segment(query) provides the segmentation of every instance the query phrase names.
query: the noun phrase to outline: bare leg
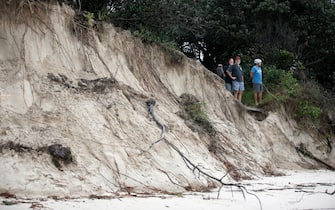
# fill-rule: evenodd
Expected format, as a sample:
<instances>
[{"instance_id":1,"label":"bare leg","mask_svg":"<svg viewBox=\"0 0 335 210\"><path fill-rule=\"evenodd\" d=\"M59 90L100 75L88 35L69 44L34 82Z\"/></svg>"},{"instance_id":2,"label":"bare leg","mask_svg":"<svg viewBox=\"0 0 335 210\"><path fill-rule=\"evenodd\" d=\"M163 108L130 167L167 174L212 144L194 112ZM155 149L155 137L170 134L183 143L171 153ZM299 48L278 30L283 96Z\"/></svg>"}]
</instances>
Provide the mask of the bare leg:
<instances>
[{"instance_id":1,"label":"bare leg","mask_svg":"<svg viewBox=\"0 0 335 210\"><path fill-rule=\"evenodd\" d=\"M237 99L238 99L238 91L234 91L234 98Z\"/></svg>"},{"instance_id":2,"label":"bare leg","mask_svg":"<svg viewBox=\"0 0 335 210\"><path fill-rule=\"evenodd\" d=\"M255 105L258 106L258 95L259 97L258 92L257 94L255 91L254 96Z\"/></svg>"},{"instance_id":3,"label":"bare leg","mask_svg":"<svg viewBox=\"0 0 335 210\"><path fill-rule=\"evenodd\" d=\"M259 92L258 95L258 103L261 103L262 99L262 92Z\"/></svg>"},{"instance_id":4,"label":"bare leg","mask_svg":"<svg viewBox=\"0 0 335 210\"><path fill-rule=\"evenodd\" d=\"M241 103L242 99L242 96L243 92L241 91L239 91L238 94L238 99Z\"/></svg>"}]
</instances>

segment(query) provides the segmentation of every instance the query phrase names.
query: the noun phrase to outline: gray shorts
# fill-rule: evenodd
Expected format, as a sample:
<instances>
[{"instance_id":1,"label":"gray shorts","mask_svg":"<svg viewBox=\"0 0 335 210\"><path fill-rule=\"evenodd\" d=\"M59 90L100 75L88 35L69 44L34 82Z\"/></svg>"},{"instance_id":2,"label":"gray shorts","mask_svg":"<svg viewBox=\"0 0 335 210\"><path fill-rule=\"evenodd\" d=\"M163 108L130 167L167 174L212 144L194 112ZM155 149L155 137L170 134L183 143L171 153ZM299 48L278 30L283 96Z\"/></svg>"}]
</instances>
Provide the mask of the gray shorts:
<instances>
[{"instance_id":1,"label":"gray shorts","mask_svg":"<svg viewBox=\"0 0 335 210\"><path fill-rule=\"evenodd\" d=\"M229 92L233 93L232 86L232 84L230 83L225 83L226 88Z\"/></svg>"},{"instance_id":2,"label":"gray shorts","mask_svg":"<svg viewBox=\"0 0 335 210\"><path fill-rule=\"evenodd\" d=\"M233 90L236 91L244 91L244 82L233 81L232 83L233 87Z\"/></svg>"},{"instance_id":3,"label":"gray shorts","mask_svg":"<svg viewBox=\"0 0 335 210\"><path fill-rule=\"evenodd\" d=\"M255 93L263 92L263 86L264 85L260 84L253 83L253 89Z\"/></svg>"}]
</instances>

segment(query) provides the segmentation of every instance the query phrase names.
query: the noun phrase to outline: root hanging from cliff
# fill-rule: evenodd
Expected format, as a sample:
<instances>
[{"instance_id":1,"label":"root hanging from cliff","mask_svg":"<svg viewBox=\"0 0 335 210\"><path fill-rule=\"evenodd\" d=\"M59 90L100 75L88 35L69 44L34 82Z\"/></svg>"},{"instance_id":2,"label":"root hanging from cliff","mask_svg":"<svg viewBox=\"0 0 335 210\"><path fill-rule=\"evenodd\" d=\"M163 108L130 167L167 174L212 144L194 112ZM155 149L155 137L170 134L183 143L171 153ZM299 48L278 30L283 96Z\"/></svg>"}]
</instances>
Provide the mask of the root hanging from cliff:
<instances>
[{"instance_id":1,"label":"root hanging from cliff","mask_svg":"<svg viewBox=\"0 0 335 210\"><path fill-rule=\"evenodd\" d=\"M235 187L239 189L243 195L244 199L245 197L245 193L253 196L258 200L261 210L262 209L262 205L260 200L258 196L255 194L248 191L245 186L239 184L227 183L223 182L223 178L224 178L228 175L229 171L220 178L215 177L212 175L204 171L200 166L195 164L180 151L177 146L172 143L166 139L164 137L165 132L165 128L163 124L159 122L155 115L154 114L153 109L155 104L155 100L153 99L149 99L146 103L148 107L148 111L151 116L156 123L161 129L162 130L161 137L152 144L151 144L150 148L151 148L156 144L162 141L163 141L170 147L180 155L180 156L183 160L186 166L191 170L192 170L193 174L197 174L199 178L201 175L206 177L217 182L221 185L219 189L218 188L218 193L217 198L221 197L220 196L220 193L223 187Z\"/></svg>"}]
</instances>

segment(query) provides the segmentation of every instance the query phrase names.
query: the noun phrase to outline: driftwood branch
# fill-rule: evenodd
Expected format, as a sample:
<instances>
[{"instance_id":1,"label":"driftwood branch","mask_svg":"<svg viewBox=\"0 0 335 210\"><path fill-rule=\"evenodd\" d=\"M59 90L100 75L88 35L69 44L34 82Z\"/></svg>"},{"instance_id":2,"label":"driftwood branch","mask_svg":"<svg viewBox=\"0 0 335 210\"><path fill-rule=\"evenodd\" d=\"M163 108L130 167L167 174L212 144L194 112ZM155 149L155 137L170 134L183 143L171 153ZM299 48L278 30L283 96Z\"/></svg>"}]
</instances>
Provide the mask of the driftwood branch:
<instances>
[{"instance_id":1,"label":"driftwood branch","mask_svg":"<svg viewBox=\"0 0 335 210\"><path fill-rule=\"evenodd\" d=\"M217 198L219 198L222 188L226 186L235 187L239 189L242 193L244 198L246 198L244 193L246 193L255 197L258 201L261 209L262 209L262 205L260 200L258 196L255 194L248 191L245 186L239 184L227 183L223 182L223 178L227 176L229 172L228 172L223 176L220 178L215 177L212 175L203 170L200 166L195 164L180 151L178 147L166 139L164 138L165 130L165 126L157 120L156 116L154 114L153 109L155 104L155 100L154 99L150 99L146 102L147 104L149 113L152 117L153 119L156 123L161 129L162 130L160 138L153 143L151 144L150 148L157 143L161 141L163 141L174 150L178 153L185 163L188 168L195 174L196 174L200 177L202 175L208 178L217 182L221 185L219 189L218 188L218 193ZM169 178L171 181L170 177Z\"/></svg>"}]
</instances>

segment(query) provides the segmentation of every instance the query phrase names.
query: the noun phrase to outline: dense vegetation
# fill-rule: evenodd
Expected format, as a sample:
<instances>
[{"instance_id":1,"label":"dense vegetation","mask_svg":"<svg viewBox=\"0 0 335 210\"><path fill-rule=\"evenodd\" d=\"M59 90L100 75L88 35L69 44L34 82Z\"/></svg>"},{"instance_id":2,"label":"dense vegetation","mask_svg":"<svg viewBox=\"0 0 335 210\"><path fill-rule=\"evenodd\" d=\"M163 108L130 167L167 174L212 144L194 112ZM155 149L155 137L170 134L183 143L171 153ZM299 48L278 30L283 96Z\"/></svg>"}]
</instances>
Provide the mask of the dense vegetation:
<instances>
[{"instance_id":1,"label":"dense vegetation","mask_svg":"<svg viewBox=\"0 0 335 210\"><path fill-rule=\"evenodd\" d=\"M142 35L149 40L163 42L172 43L190 57L198 58L208 69L213 70L216 64L235 54L243 55L245 61L250 62L253 57L262 57L267 64L272 64L282 69L288 69L295 59L304 63L306 76L314 78L329 89L334 88L335 75L333 68L335 64L335 10L335 4L331 4L331 0L193 0L137 0L133 1L115 0L82 0L82 9L94 13L96 17L107 19L116 25ZM286 52L292 55L286 58L282 52Z\"/></svg>"},{"instance_id":2,"label":"dense vegetation","mask_svg":"<svg viewBox=\"0 0 335 210\"><path fill-rule=\"evenodd\" d=\"M318 122L327 115L334 105L335 75L334 69L335 63L335 5L329 0L163 0L159 1L153 0L81 0L81 9L90 12L95 19L109 21L118 26L131 31L145 40L178 48L188 56L196 59L213 72L218 63L225 62L227 58L238 54L242 56L242 65L245 70L246 82L250 82L248 72L252 65L253 58L259 57L264 61L265 83L267 87L264 104L271 104L275 101L279 102L301 122L310 122L308 126L325 127ZM252 103L252 95L251 88L247 85L243 103Z\"/></svg>"}]
</instances>

